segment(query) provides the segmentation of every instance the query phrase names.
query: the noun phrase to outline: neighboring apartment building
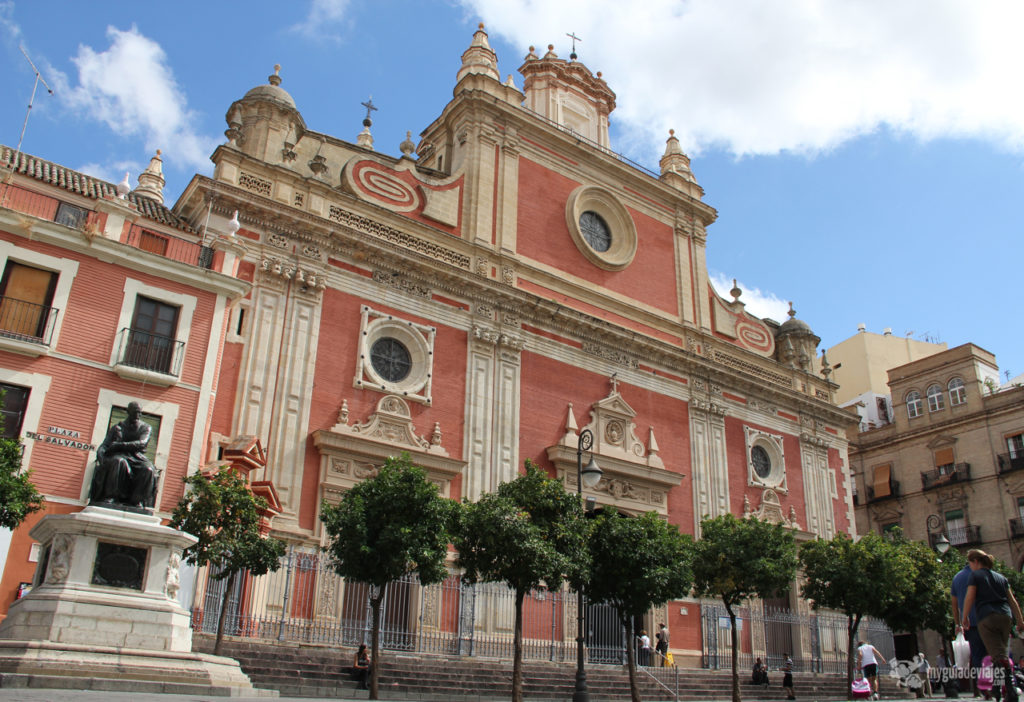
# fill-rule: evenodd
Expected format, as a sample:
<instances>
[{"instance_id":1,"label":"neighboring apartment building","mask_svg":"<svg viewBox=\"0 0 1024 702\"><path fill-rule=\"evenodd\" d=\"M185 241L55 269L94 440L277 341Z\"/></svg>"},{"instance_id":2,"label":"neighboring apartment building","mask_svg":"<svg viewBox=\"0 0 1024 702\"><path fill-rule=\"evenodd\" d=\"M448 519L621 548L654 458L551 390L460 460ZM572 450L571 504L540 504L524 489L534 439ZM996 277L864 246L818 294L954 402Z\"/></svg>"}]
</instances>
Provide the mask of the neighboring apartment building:
<instances>
[{"instance_id":1,"label":"neighboring apartment building","mask_svg":"<svg viewBox=\"0 0 1024 702\"><path fill-rule=\"evenodd\" d=\"M858 505L856 512L859 532L882 531L898 525L908 537L934 544L943 534L956 548L980 547L1018 569L1024 557L1024 387L999 386L995 355L969 343L893 368L888 373L894 414L890 423L863 431L850 438L850 463L857 483Z\"/></svg>"},{"instance_id":2,"label":"neighboring apartment building","mask_svg":"<svg viewBox=\"0 0 1024 702\"><path fill-rule=\"evenodd\" d=\"M198 305L193 335L211 339L204 350L185 345L187 381L168 389L126 383L117 396L165 401L161 393L191 391L199 421L185 434L173 476L214 463L238 446L262 446L251 477L274 486L280 509L271 526L302 565L265 579L268 589L241 584L233 611L253 615L232 632L257 632L266 620L276 632L306 631L324 641L350 641L335 631L351 624L362 637L366 590L345 584L312 566L325 539L318 509L375 472L387 456L407 451L448 498L474 500L517 476L528 458L575 491L578 441L587 429L604 478L585 495L630 514L654 511L692 535L704 516L749 514L793 527L801 540L855 530L845 428L850 416L832 404L834 386L816 360L818 337L794 315L782 325L747 314L738 289L725 301L711 288L706 263L707 229L716 219L675 136L669 136L658 173L643 169L612 151L607 128L616 94L580 62L529 52L522 65L523 89L499 78L497 59L481 27L462 56L452 99L416 143L406 138L397 158L375 151L369 118L354 143L310 129L276 73L227 108L227 142L215 150L213 177L195 176L173 209L174 236L195 241L194 231L224 231L236 210L246 248L237 271L253 290L234 307L225 303L244 284L189 267ZM465 615L486 634L508 635L512 621L504 610L473 622L473 599L434 600L403 584L384 615L396 641L456 635ZM702 650L701 606L686 600L661 609L677 653L698 661ZM90 371L118 384L109 357L114 333L94 319L89 340L60 338L60 360L93 352ZM87 392L75 406L84 416L59 426L87 428L94 444L106 421ZM80 506L88 452L83 450L60 495L70 509ZM547 618L536 630L572 642L575 623L568 610L558 622L547 604L535 606ZM811 652L809 635L771 641L772 654ZM775 606L807 612L795 585ZM765 633L750 626L745 644L765 648ZM199 295L208 277L225 289ZM129 245L103 241L103 248L126 253ZM69 240L84 235L47 223ZM110 289L103 304L121 305ZM175 493L165 488L164 514ZM220 606L212 595L198 607ZM157 256L134 251L134 261Z\"/></svg>"},{"instance_id":3,"label":"neighboring apartment building","mask_svg":"<svg viewBox=\"0 0 1024 702\"><path fill-rule=\"evenodd\" d=\"M156 512L166 516L183 493L182 479L204 462L229 307L251 288L233 275L241 248L217 237L203 237L163 205L161 163L158 155L143 174L135 192L119 198L115 186L26 154L0 146L0 387L3 391L4 436L21 438L24 466L45 498L45 511L31 515L17 531L0 530L0 617L32 580L38 553L27 532L43 515L75 512L86 505L97 445L101 443L110 425L124 419L127 403L138 400L152 431L147 453L159 472Z\"/></svg>"}]
</instances>

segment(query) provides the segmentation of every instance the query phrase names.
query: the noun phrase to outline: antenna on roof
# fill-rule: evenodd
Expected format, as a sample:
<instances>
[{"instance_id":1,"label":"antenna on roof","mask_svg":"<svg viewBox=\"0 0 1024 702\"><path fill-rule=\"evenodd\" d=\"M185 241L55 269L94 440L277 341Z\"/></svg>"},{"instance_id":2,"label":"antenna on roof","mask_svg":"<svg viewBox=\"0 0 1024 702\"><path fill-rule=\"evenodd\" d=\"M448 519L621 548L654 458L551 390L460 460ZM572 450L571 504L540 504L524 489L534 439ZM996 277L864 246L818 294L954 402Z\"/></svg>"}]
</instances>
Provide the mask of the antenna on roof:
<instances>
[{"instance_id":1,"label":"antenna on roof","mask_svg":"<svg viewBox=\"0 0 1024 702\"><path fill-rule=\"evenodd\" d=\"M40 81L51 95L55 94L53 90L43 78L40 72L26 52L23 46L19 45L19 48L33 70L35 77L33 88L27 108L25 117L12 164L12 172L17 169L20 156L21 148L31 110L34 103L34 98ZM3 205L6 205L7 194L6 189L3 200Z\"/></svg>"}]
</instances>

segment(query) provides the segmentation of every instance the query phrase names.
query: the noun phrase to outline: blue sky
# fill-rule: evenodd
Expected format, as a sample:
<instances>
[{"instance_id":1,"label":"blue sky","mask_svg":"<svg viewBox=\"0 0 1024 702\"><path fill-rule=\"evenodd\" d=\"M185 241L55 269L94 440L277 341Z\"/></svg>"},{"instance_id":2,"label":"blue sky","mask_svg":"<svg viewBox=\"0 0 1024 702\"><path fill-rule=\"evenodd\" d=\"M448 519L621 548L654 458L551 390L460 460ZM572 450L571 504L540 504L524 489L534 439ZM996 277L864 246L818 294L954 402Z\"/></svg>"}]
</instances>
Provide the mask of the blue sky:
<instances>
[{"instance_id":1,"label":"blue sky","mask_svg":"<svg viewBox=\"0 0 1024 702\"><path fill-rule=\"evenodd\" d=\"M310 129L354 141L366 111L359 104L373 95L376 149L396 156L407 129L416 137L449 101L461 57L479 21L485 22L503 77L516 71L531 44L568 57L570 31L580 36L579 60L603 75L618 96L611 131L613 149L655 169L669 128L674 128L719 219L709 230L708 264L723 293L737 277L750 312L783 321L788 299L828 347L846 338L863 322L869 330L944 341L952 347L970 341L996 354L1002 371L1024 374L1019 298L1024 165L1024 44L1016 37L1024 23L1024 5L1012 1L892 0L651 0L629 3L618 0L323 0L155 3L0 0L0 56L6 92L0 107L0 142L16 146L35 77L18 47L23 45L56 93L37 92L23 150L117 182L128 169L134 179L157 147L163 149L167 198L172 204L194 172L210 173L209 154L223 139L227 107L282 64L281 76Z\"/></svg>"}]
</instances>

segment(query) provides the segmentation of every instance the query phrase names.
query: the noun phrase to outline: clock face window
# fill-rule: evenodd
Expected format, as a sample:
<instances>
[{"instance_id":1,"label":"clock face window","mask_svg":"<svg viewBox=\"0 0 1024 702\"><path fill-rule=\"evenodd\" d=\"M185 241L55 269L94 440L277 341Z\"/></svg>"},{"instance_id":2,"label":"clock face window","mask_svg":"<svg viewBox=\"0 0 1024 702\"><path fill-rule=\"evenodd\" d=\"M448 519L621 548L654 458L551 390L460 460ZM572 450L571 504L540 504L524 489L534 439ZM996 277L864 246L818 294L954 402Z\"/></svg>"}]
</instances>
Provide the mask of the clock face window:
<instances>
[{"instance_id":1,"label":"clock face window","mask_svg":"<svg viewBox=\"0 0 1024 702\"><path fill-rule=\"evenodd\" d=\"M371 364L378 375L388 382L396 383L402 381L409 375L412 365L411 355L406 347L396 339L389 337L383 337L374 342L371 348Z\"/></svg>"},{"instance_id":2,"label":"clock face window","mask_svg":"<svg viewBox=\"0 0 1024 702\"><path fill-rule=\"evenodd\" d=\"M580 217L579 226L585 240L596 252L607 252L610 248L612 243L610 230L607 224L603 218L595 212L591 211L584 211Z\"/></svg>"},{"instance_id":3,"label":"clock face window","mask_svg":"<svg viewBox=\"0 0 1024 702\"><path fill-rule=\"evenodd\" d=\"M763 447L754 445L751 449L751 461L756 475L763 480L767 479L771 475L772 469L772 462L768 453Z\"/></svg>"}]
</instances>

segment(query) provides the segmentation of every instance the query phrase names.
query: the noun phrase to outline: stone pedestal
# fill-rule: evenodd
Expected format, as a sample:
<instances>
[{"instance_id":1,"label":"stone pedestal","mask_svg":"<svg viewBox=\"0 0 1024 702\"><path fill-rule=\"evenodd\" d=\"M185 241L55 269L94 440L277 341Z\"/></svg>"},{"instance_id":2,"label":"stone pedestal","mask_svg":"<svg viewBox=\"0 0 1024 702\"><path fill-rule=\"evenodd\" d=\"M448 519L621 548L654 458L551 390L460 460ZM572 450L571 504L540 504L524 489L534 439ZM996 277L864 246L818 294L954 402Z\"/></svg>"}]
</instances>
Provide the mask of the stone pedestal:
<instances>
[{"instance_id":1,"label":"stone pedestal","mask_svg":"<svg viewBox=\"0 0 1024 702\"><path fill-rule=\"evenodd\" d=\"M60 681L72 682L80 689L150 689L230 695L259 694L233 659L191 653L190 614L177 603L181 551L196 541L193 536L162 525L157 517L90 505L79 513L47 516L34 527L30 535L43 546L32 592L11 604L8 615L0 624L0 686L62 687Z\"/></svg>"}]
</instances>

